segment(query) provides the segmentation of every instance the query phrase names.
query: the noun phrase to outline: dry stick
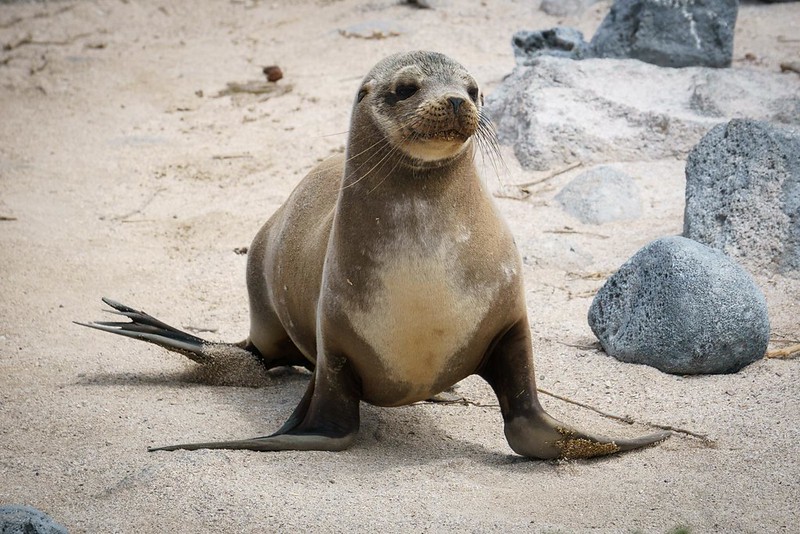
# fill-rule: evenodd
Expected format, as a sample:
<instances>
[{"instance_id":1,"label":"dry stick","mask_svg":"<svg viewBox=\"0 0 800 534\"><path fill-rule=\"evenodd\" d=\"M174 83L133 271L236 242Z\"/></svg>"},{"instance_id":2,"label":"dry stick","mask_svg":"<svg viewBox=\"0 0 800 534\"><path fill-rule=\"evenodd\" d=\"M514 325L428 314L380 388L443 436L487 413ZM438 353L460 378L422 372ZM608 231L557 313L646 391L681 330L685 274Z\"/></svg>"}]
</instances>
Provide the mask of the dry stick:
<instances>
[{"instance_id":1,"label":"dry stick","mask_svg":"<svg viewBox=\"0 0 800 534\"><path fill-rule=\"evenodd\" d=\"M24 45L53 46L63 46L71 44L80 39L93 35L93 32L86 32L75 35L63 40L57 41L49 41L45 40L41 41L32 39L30 33L14 43L9 43L3 46L3 50L10 51Z\"/></svg>"},{"instance_id":2,"label":"dry stick","mask_svg":"<svg viewBox=\"0 0 800 534\"><path fill-rule=\"evenodd\" d=\"M569 164L564 167L551 171L546 175L535 180L528 182L509 184L509 187L516 187L521 189L543 183L557 176L582 165L582 162L578 161Z\"/></svg>"},{"instance_id":3,"label":"dry stick","mask_svg":"<svg viewBox=\"0 0 800 534\"><path fill-rule=\"evenodd\" d=\"M537 387L537 391L544 394L563 401L588 409L597 413L604 417L608 418L629 424L634 424L636 421L626 416L619 416L605 412L594 407L554 393Z\"/></svg>"},{"instance_id":4,"label":"dry stick","mask_svg":"<svg viewBox=\"0 0 800 534\"><path fill-rule=\"evenodd\" d=\"M716 442L706 435L694 432L683 428L649 422L638 422L631 418L624 416L620 416L606 412L587 404L551 392L537 387L537 392L544 394L563 401L595 412L604 417L628 424L633 424L637 423L652 427L684 434L700 440L708 447L716 447ZM463 398L453 401L445 400L439 400L435 401L429 400L423 401L423 403L455 405L453 404L467 405L484 408L499 408L499 404L484 404L478 403Z\"/></svg>"},{"instance_id":5,"label":"dry stick","mask_svg":"<svg viewBox=\"0 0 800 534\"><path fill-rule=\"evenodd\" d=\"M598 293L599 289L598 287L597 289L587 290L575 293L568 291L568 299L571 300L575 298L590 298L595 296Z\"/></svg>"},{"instance_id":6,"label":"dry stick","mask_svg":"<svg viewBox=\"0 0 800 534\"><path fill-rule=\"evenodd\" d=\"M216 98L242 93L258 95L269 95L280 96L289 92L293 89L293 85L289 84L277 84L272 82L257 80L253 80L245 82L226 82L226 88L213 95Z\"/></svg>"},{"instance_id":7,"label":"dry stick","mask_svg":"<svg viewBox=\"0 0 800 534\"><path fill-rule=\"evenodd\" d=\"M589 345L573 344L556 340L556 343L573 348L575 348L587 351L593 350L597 351L601 350L601 346L597 343ZM547 340L550 341L552 340Z\"/></svg>"},{"instance_id":8,"label":"dry stick","mask_svg":"<svg viewBox=\"0 0 800 534\"><path fill-rule=\"evenodd\" d=\"M574 162L564 167L551 171L546 175L530 182L507 184L502 184L502 190L494 194L497 198L507 198L515 200L524 200L531 196L531 192L528 188L545 182L576 167L582 165L582 162ZM506 192L515 188L517 192L514 194Z\"/></svg>"},{"instance_id":9,"label":"dry stick","mask_svg":"<svg viewBox=\"0 0 800 534\"><path fill-rule=\"evenodd\" d=\"M157 188L151 195L139 208L135 209L128 213L120 216L115 216L110 220L125 222L131 222L126 220L133 216L142 212L156 197L159 193L165 190L165 188Z\"/></svg>"},{"instance_id":10,"label":"dry stick","mask_svg":"<svg viewBox=\"0 0 800 534\"><path fill-rule=\"evenodd\" d=\"M545 230L544 233L563 234L575 234L586 235L596 237L603 239L608 239L610 236L602 234L590 232L585 232L576 230L571 228L565 227L566 228L551 230Z\"/></svg>"},{"instance_id":11,"label":"dry stick","mask_svg":"<svg viewBox=\"0 0 800 534\"><path fill-rule=\"evenodd\" d=\"M0 29L5 29L25 20L40 18L45 18L63 13L72 9L76 6L75 5L71 5L51 12L41 12L33 15L33 16L25 18L23 17L16 17L6 22L0 23Z\"/></svg>"},{"instance_id":12,"label":"dry stick","mask_svg":"<svg viewBox=\"0 0 800 534\"><path fill-rule=\"evenodd\" d=\"M800 344L800 339L796 339L796 336L793 334L786 334L774 333L770 338L770 342L785 343L796 344Z\"/></svg>"},{"instance_id":13,"label":"dry stick","mask_svg":"<svg viewBox=\"0 0 800 534\"><path fill-rule=\"evenodd\" d=\"M242 159L253 158L253 155L249 153L239 153L237 154L221 154L213 155L211 159L216 160Z\"/></svg>"},{"instance_id":14,"label":"dry stick","mask_svg":"<svg viewBox=\"0 0 800 534\"><path fill-rule=\"evenodd\" d=\"M796 344L781 349L777 349L769 351L765 354L765 358L772 358L787 359L792 358L796 356L800 356L800 344Z\"/></svg>"},{"instance_id":15,"label":"dry stick","mask_svg":"<svg viewBox=\"0 0 800 534\"><path fill-rule=\"evenodd\" d=\"M4 22L0 23L0 29L5 29L10 27L24 20L22 17L16 17Z\"/></svg>"},{"instance_id":16,"label":"dry stick","mask_svg":"<svg viewBox=\"0 0 800 534\"><path fill-rule=\"evenodd\" d=\"M483 408L499 408L500 404L484 404L472 401L462 397L454 400L440 399L435 396L418 403L419 404L431 404L454 405L471 406Z\"/></svg>"},{"instance_id":17,"label":"dry stick","mask_svg":"<svg viewBox=\"0 0 800 534\"><path fill-rule=\"evenodd\" d=\"M605 412L587 404L538 388L537 391L560 400L588 409L597 413L601 416L629 424L635 423L636 421L628 417L619 416ZM707 445L712 447L716 446L715 441L702 434L697 433L683 428L649 422L642 422L644 425L685 434L696 438L702 441Z\"/></svg>"},{"instance_id":18,"label":"dry stick","mask_svg":"<svg viewBox=\"0 0 800 534\"><path fill-rule=\"evenodd\" d=\"M584 280L601 281L605 280L614 274L617 271L600 271L598 272L587 273L573 272L567 272L567 278L570 280L575 280L580 279Z\"/></svg>"}]
</instances>

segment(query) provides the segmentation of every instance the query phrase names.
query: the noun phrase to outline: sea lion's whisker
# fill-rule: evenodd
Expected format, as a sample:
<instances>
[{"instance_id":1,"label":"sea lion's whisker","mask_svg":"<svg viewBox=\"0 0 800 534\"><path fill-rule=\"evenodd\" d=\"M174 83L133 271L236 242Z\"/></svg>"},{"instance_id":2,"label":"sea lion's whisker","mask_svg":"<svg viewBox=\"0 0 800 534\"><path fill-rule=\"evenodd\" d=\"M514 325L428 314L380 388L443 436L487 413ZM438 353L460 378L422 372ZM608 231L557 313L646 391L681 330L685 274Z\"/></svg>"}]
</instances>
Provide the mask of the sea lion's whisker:
<instances>
[{"instance_id":1,"label":"sea lion's whisker","mask_svg":"<svg viewBox=\"0 0 800 534\"><path fill-rule=\"evenodd\" d=\"M356 180L346 185L343 185L341 189L343 190L354 186L366 178L370 176L375 169L384 164L391 157L395 150L393 146L389 151L384 154L378 162L373 165L370 169ZM373 157L371 156L367 160L367 161L358 166L356 170L358 171Z\"/></svg>"},{"instance_id":2,"label":"sea lion's whisker","mask_svg":"<svg viewBox=\"0 0 800 534\"><path fill-rule=\"evenodd\" d=\"M394 165L378 184L368 191L367 194L368 196L370 194L383 184L395 171L402 162L403 164L403 158L398 158Z\"/></svg>"},{"instance_id":3,"label":"sea lion's whisker","mask_svg":"<svg viewBox=\"0 0 800 534\"><path fill-rule=\"evenodd\" d=\"M336 136L345 135L350 133L350 130L344 130L346 131L323 134L318 137L325 138L332 137Z\"/></svg>"},{"instance_id":4,"label":"sea lion's whisker","mask_svg":"<svg viewBox=\"0 0 800 534\"><path fill-rule=\"evenodd\" d=\"M385 146L389 144L385 139L381 138L369 146L355 154L347 154L347 158L344 163L348 163L361 156L368 152L373 151L373 153L370 158L374 156L375 152L372 150L376 147L381 144ZM358 141L358 138L357 138L352 141Z\"/></svg>"}]
</instances>

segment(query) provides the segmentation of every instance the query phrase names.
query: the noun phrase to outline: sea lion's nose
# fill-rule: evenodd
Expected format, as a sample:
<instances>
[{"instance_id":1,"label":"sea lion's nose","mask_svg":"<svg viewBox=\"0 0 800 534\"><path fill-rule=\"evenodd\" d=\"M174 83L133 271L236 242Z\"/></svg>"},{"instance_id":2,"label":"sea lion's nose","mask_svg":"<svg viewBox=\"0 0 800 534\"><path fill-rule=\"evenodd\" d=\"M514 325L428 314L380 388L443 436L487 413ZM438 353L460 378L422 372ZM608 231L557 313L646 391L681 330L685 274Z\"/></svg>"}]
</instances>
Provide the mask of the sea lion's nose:
<instances>
[{"instance_id":1,"label":"sea lion's nose","mask_svg":"<svg viewBox=\"0 0 800 534\"><path fill-rule=\"evenodd\" d=\"M459 97L449 97L448 99L452 106L455 114L457 115L459 110L460 105L464 102L464 99Z\"/></svg>"}]
</instances>

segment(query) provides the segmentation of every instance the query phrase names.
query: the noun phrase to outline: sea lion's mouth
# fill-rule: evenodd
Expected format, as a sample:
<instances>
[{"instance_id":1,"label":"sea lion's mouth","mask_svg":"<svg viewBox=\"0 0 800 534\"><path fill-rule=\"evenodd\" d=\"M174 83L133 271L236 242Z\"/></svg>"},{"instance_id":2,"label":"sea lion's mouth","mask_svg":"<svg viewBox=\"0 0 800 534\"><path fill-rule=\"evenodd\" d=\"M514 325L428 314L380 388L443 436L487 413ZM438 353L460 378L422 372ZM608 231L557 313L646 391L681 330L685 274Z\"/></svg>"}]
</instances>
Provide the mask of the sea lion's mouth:
<instances>
[{"instance_id":1,"label":"sea lion's mouth","mask_svg":"<svg viewBox=\"0 0 800 534\"><path fill-rule=\"evenodd\" d=\"M429 140L452 141L456 141L465 142L469 136L458 130L452 129L442 131L423 133L416 133L414 137L419 140Z\"/></svg>"}]
</instances>

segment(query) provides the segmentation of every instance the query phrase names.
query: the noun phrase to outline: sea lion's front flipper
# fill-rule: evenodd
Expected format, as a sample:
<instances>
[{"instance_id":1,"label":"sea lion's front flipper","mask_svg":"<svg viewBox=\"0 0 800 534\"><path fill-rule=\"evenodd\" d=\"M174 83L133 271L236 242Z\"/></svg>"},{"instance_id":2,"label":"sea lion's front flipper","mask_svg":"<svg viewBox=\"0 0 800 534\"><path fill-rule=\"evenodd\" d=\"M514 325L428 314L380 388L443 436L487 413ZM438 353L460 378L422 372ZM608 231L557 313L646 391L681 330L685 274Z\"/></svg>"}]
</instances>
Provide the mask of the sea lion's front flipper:
<instances>
[{"instance_id":1,"label":"sea lion's front flipper","mask_svg":"<svg viewBox=\"0 0 800 534\"><path fill-rule=\"evenodd\" d=\"M223 449L265 451L300 450L314 450L337 451L346 449L355 439L359 426L359 398L350 366L345 359L336 357L336 365L330 365L331 358L319 359L314 375L302 399L288 420L278 431L271 435L242 440L183 444L147 449L151 451L163 451L209 449Z\"/></svg>"},{"instance_id":2,"label":"sea lion's front flipper","mask_svg":"<svg viewBox=\"0 0 800 534\"><path fill-rule=\"evenodd\" d=\"M536 392L530 335L527 320L521 320L502 336L492 350L479 373L493 388L498 398L505 423L505 433L509 444L514 451L523 456L541 459L572 458L588 458L607 455L648 446L669 438L670 432L661 432L633 439L613 439L580 431L558 421L546 413L539 403Z\"/></svg>"}]
</instances>

